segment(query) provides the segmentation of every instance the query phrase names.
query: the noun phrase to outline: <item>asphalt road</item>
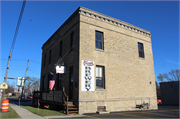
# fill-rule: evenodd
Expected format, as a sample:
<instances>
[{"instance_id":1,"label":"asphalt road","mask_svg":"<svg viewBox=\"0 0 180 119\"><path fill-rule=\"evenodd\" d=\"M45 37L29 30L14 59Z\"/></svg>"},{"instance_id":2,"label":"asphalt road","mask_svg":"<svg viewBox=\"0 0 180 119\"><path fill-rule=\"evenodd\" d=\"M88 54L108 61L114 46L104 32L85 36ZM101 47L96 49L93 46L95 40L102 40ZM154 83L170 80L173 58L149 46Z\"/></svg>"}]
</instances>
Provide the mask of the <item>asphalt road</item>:
<instances>
[{"instance_id":1,"label":"asphalt road","mask_svg":"<svg viewBox=\"0 0 180 119\"><path fill-rule=\"evenodd\" d=\"M107 114L85 114L85 116L81 117L77 117L75 118L86 119L97 119L110 118L108 119L115 118L164 118L162 119L167 118L179 118L179 106L159 106L159 109L157 110L153 110L137 111L132 111L118 112L114 112ZM63 119L61 118L47 118L50 119ZM72 118L67 118L70 119Z\"/></svg>"},{"instance_id":2,"label":"asphalt road","mask_svg":"<svg viewBox=\"0 0 180 119\"><path fill-rule=\"evenodd\" d=\"M31 106L32 104L32 99L24 99L19 101L19 98L6 98L8 99L10 103L18 105L20 104L20 106Z\"/></svg>"},{"instance_id":3,"label":"asphalt road","mask_svg":"<svg viewBox=\"0 0 180 119\"><path fill-rule=\"evenodd\" d=\"M112 118L164 118L162 119L167 118L179 118L179 106L158 106L158 110L146 110L140 111L142 110L136 111L130 111L118 112L114 112L106 114L95 114L97 113L89 114L83 114L86 116L78 117L73 117L72 119L74 118L87 119L87 118L90 119L95 119ZM22 105L25 106L32 105L32 99L24 99L26 100L21 100L20 103L21 107ZM19 99L17 98L18 99L13 98L9 98L10 103L15 103L13 104L19 105ZM56 117L57 118L47 118L50 119L62 119L64 118L60 118ZM71 118L72 117L68 117L68 119L71 119Z\"/></svg>"}]
</instances>

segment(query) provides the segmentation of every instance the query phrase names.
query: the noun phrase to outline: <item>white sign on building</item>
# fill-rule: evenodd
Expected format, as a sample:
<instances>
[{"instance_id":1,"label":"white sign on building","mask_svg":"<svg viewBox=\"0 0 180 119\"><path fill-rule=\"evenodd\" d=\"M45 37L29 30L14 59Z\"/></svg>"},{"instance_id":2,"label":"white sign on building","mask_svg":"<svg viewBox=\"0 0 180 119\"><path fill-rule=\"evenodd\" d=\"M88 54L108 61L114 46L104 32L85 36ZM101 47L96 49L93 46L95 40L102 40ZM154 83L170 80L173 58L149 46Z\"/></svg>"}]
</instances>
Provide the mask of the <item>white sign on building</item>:
<instances>
[{"instance_id":1,"label":"white sign on building","mask_svg":"<svg viewBox=\"0 0 180 119\"><path fill-rule=\"evenodd\" d=\"M18 77L17 80L17 86L24 86L24 79L26 78L22 77Z\"/></svg>"},{"instance_id":2,"label":"white sign on building","mask_svg":"<svg viewBox=\"0 0 180 119\"><path fill-rule=\"evenodd\" d=\"M65 73L65 66L56 66L56 75L57 73L61 74Z\"/></svg>"},{"instance_id":3,"label":"white sign on building","mask_svg":"<svg viewBox=\"0 0 180 119\"><path fill-rule=\"evenodd\" d=\"M82 60L81 63L81 91L95 91L94 80L94 62L92 61Z\"/></svg>"}]
</instances>

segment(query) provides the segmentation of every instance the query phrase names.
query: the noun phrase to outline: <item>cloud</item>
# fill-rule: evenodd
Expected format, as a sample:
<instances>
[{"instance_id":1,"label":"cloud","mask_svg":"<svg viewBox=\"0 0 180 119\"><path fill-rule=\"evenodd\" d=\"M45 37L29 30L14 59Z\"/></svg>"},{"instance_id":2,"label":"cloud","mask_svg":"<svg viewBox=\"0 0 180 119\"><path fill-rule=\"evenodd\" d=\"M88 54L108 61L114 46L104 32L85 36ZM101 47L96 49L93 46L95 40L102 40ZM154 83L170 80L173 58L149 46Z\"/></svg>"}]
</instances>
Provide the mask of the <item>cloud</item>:
<instances>
[{"instance_id":1,"label":"cloud","mask_svg":"<svg viewBox=\"0 0 180 119\"><path fill-rule=\"evenodd\" d=\"M166 62L175 64L180 65L180 63L178 62L177 62L170 60L165 60Z\"/></svg>"}]
</instances>

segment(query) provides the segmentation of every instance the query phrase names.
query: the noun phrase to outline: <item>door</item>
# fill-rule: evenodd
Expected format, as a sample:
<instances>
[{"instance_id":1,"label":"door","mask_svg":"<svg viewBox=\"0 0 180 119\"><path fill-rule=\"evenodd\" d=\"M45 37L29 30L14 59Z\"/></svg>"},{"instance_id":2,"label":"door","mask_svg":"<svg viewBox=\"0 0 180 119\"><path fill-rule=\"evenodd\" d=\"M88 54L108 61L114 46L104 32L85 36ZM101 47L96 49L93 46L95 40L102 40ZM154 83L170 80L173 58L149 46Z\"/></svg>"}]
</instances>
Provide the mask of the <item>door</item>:
<instances>
[{"instance_id":1,"label":"door","mask_svg":"<svg viewBox=\"0 0 180 119\"><path fill-rule=\"evenodd\" d=\"M73 77L74 79L73 74L73 66L72 66L70 67L69 68L69 100L72 100L73 98L73 82L74 81Z\"/></svg>"}]
</instances>

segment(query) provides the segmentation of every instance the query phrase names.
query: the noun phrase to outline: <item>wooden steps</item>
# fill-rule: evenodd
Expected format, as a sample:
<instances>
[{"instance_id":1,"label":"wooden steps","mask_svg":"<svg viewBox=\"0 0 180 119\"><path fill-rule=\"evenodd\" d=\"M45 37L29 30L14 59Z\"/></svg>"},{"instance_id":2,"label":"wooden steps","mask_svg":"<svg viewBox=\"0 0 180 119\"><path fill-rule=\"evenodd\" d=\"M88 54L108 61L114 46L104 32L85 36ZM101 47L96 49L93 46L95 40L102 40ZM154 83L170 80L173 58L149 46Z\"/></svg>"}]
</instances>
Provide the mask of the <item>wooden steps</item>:
<instances>
[{"instance_id":1,"label":"wooden steps","mask_svg":"<svg viewBox=\"0 0 180 119\"><path fill-rule=\"evenodd\" d=\"M69 101L69 99L65 92L65 88L63 86L63 101L64 113L66 113L68 115L79 114L79 112L77 108L75 106L72 101Z\"/></svg>"},{"instance_id":2,"label":"wooden steps","mask_svg":"<svg viewBox=\"0 0 180 119\"><path fill-rule=\"evenodd\" d=\"M80 112L78 111L69 111L69 114L67 115L72 115L77 114Z\"/></svg>"},{"instance_id":3,"label":"wooden steps","mask_svg":"<svg viewBox=\"0 0 180 119\"><path fill-rule=\"evenodd\" d=\"M70 114L74 115L72 114L78 114L80 112L78 110L73 103L74 102L68 101L68 103L66 101L65 104L63 104L65 112L67 115L72 115ZM68 104L68 108L67 105L67 103ZM67 109L67 113L66 111Z\"/></svg>"}]
</instances>

